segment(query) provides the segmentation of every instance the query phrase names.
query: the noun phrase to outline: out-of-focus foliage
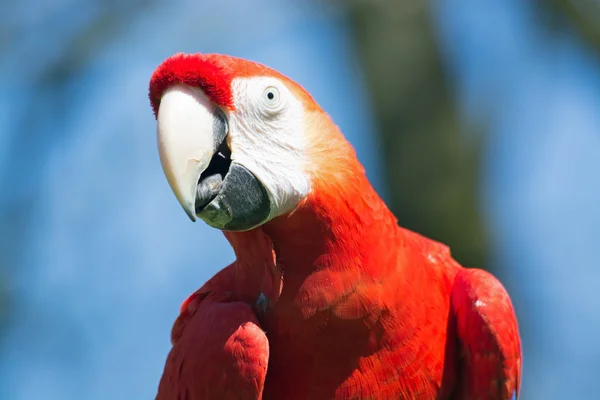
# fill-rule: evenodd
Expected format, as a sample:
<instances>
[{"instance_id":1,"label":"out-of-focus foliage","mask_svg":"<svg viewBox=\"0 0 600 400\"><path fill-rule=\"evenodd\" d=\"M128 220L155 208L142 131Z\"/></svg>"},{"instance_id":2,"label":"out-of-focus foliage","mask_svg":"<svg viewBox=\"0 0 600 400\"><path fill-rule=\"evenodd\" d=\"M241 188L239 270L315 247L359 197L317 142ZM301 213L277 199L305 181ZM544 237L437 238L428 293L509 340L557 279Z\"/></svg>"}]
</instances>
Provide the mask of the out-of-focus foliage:
<instances>
[{"instance_id":1,"label":"out-of-focus foliage","mask_svg":"<svg viewBox=\"0 0 600 400\"><path fill-rule=\"evenodd\" d=\"M600 53L600 2L593 0L549 0L539 2L541 12L562 27L567 27L577 33L581 39L587 43L595 52Z\"/></svg>"},{"instance_id":2,"label":"out-of-focus foliage","mask_svg":"<svg viewBox=\"0 0 600 400\"><path fill-rule=\"evenodd\" d=\"M477 187L479 136L463 134L469 129L461 124L441 60L440 50L436 42L428 1L368 1L346 2L351 18L351 24L369 85L381 134L382 149L391 196L391 207L401 225L449 245L455 258L465 265L485 267L486 231L479 212Z\"/></svg>"}]
</instances>

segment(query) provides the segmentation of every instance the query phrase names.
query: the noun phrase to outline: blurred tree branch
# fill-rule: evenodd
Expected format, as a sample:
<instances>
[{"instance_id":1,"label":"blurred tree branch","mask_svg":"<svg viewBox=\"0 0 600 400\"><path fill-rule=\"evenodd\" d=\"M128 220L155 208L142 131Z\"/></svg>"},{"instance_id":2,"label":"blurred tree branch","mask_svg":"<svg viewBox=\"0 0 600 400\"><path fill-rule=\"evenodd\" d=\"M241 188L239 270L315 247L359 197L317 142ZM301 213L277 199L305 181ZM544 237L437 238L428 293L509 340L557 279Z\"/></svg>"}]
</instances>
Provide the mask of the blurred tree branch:
<instances>
[{"instance_id":1,"label":"blurred tree branch","mask_svg":"<svg viewBox=\"0 0 600 400\"><path fill-rule=\"evenodd\" d=\"M554 15L560 18L570 26L590 48L594 50L597 54L600 53L600 3L596 0L552 0L545 2L539 2L538 4Z\"/></svg>"},{"instance_id":2,"label":"blurred tree branch","mask_svg":"<svg viewBox=\"0 0 600 400\"><path fill-rule=\"evenodd\" d=\"M477 135L465 135L442 64L430 14L430 4L425 1L357 1L337 3L344 6L349 14L351 25L372 98L381 134L382 150L391 192L391 208L403 226L450 245L453 254L462 264L485 267L487 234L479 211L478 201L479 141Z\"/></svg>"}]
</instances>

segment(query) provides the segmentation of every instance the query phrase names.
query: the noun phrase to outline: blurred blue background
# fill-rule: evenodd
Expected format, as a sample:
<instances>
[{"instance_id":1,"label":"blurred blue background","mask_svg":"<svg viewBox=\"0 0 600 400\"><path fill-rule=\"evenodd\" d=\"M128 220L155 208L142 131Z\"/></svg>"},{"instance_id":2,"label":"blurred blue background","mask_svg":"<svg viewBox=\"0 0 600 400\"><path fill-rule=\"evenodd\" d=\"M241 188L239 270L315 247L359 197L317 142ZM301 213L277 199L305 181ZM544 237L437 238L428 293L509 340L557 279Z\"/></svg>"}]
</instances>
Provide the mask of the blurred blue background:
<instances>
[{"instance_id":1,"label":"blurred blue background","mask_svg":"<svg viewBox=\"0 0 600 400\"><path fill-rule=\"evenodd\" d=\"M151 71L165 58L178 51L227 53L265 63L307 87L355 146L371 180L405 226L450 244L459 262L486 267L497 275L509 290L519 317L524 351L523 399L594 398L600 365L600 274L596 255L600 239L600 137L600 35L595 28L600 9L595 2L553 1L543 5L533 0L405 2L331 1L128 1L25 1L4 5L0 21L0 235L0 399L153 399L170 344L168 335L182 300L234 257L222 233L189 221L172 194L161 171L155 141L155 124L146 94Z\"/></svg>"}]
</instances>

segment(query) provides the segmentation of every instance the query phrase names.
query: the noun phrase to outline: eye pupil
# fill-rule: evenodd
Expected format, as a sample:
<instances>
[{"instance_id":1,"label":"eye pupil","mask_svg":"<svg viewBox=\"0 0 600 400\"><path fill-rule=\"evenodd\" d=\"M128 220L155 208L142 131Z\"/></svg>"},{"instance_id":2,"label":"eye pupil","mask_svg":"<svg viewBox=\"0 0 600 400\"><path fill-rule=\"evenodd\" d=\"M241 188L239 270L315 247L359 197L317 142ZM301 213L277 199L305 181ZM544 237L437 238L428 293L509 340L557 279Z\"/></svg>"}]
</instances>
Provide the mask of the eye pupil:
<instances>
[{"instance_id":1,"label":"eye pupil","mask_svg":"<svg viewBox=\"0 0 600 400\"><path fill-rule=\"evenodd\" d=\"M267 93L267 97L269 100L273 100L275 96L273 92L269 92Z\"/></svg>"}]
</instances>

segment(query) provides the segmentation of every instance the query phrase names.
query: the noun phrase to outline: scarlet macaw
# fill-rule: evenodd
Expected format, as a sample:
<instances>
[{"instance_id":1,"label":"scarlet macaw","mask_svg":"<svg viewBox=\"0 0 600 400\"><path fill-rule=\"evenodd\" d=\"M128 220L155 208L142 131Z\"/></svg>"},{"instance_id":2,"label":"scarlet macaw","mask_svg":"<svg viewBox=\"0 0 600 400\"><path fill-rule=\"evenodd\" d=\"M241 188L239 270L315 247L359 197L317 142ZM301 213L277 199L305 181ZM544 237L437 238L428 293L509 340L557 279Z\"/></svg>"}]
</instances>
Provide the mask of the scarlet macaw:
<instances>
[{"instance_id":1,"label":"scarlet macaw","mask_svg":"<svg viewBox=\"0 0 600 400\"><path fill-rule=\"evenodd\" d=\"M484 270L462 268L451 256L448 247L402 228L369 183L353 149L330 118L301 86L264 65L224 55L178 54L165 60L151 76L149 96L158 125L158 147L163 170L177 199L193 222L198 218L223 231L238 258L214 276L184 302L172 331L172 343L156 399L509 399L518 394L522 361L518 329L510 298L500 282Z\"/></svg>"}]
</instances>

